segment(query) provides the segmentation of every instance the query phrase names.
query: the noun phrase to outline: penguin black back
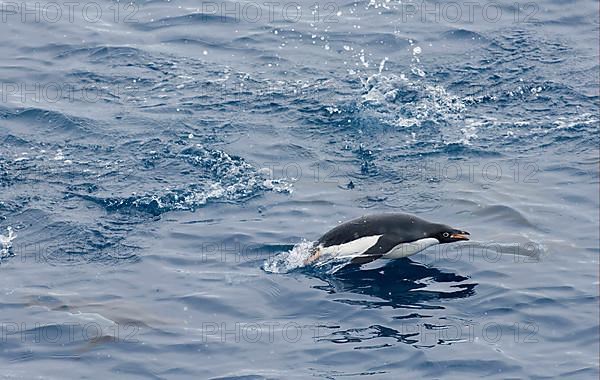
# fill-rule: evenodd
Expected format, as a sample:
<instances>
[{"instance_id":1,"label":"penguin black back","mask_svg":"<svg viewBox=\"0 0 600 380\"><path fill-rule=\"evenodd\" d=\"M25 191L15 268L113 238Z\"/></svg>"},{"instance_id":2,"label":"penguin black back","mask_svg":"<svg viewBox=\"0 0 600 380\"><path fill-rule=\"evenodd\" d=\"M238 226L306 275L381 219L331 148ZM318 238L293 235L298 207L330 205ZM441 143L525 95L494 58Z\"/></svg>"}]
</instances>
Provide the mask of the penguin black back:
<instances>
[{"instance_id":1,"label":"penguin black back","mask_svg":"<svg viewBox=\"0 0 600 380\"><path fill-rule=\"evenodd\" d=\"M319 239L317 243L325 247L343 244L363 237L379 235L384 235L397 242L408 241L413 241L424 238L438 230L450 227L441 224L431 223L413 215L401 213L385 213L382 214L363 216L344 223L330 230Z\"/></svg>"},{"instance_id":2,"label":"penguin black back","mask_svg":"<svg viewBox=\"0 0 600 380\"><path fill-rule=\"evenodd\" d=\"M436 244L447 243L463 240L468 240L468 232L451 228L445 224L431 223L413 215L401 213L388 213L360 217L339 225L323 235L313 246L309 256L303 263L308 264L313 263L323 258L326 260L340 258L347 259L356 264L362 264L370 262L382 257L393 259L410 256Z\"/></svg>"}]
</instances>

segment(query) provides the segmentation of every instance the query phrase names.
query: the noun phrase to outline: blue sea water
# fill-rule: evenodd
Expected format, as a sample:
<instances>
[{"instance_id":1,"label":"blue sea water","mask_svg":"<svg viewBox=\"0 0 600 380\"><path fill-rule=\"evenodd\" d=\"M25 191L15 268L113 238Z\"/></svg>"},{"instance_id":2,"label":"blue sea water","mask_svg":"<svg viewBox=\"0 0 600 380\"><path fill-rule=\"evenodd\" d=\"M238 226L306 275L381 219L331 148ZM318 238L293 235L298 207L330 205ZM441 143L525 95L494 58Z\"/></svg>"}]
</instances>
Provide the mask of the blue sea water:
<instances>
[{"instance_id":1,"label":"blue sea water","mask_svg":"<svg viewBox=\"0 0 600 380\"><path fill-rule=\"evenodd\" d=\"M599 30L598 1L591 0L519 2L371 1L215 2L149 0L128 3L99 0L92 2L0 2L0 371L2 378L298 379L505 378L599 378ZM301 266L308 244L339 223L366 213L404 211L470 231L471 242L437 247L382 267L334 273Z\"/></svg>"}]
</instances>

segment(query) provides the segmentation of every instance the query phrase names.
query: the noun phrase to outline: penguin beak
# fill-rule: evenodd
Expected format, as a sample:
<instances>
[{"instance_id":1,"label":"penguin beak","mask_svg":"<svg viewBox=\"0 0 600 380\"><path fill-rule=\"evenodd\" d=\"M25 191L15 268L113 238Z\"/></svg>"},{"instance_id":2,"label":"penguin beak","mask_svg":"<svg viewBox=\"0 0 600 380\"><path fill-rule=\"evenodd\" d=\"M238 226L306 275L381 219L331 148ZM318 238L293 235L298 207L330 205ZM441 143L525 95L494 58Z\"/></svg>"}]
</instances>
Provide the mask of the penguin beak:
<instances>
[{"instance_id":1,"label":"penguin beak","mask_svg":"<svg viewBox=\"0 0 600 380\"><path fill-rule=\"evenodd\" d=\"M464 231L459 231L450 235L450 238L457 240L469 240L469 238L470 234L468 232Z\"/></svg>"}]
</instances>

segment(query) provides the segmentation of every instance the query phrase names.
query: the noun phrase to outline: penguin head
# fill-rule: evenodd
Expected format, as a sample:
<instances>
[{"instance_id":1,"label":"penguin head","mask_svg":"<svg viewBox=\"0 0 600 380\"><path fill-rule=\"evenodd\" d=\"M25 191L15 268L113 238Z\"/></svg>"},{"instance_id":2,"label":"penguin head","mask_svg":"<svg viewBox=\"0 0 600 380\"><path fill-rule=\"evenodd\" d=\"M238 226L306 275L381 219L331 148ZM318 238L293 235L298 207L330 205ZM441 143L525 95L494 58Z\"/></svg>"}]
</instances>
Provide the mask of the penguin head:
<instances>
[{"instance_id":1,"label":"penguin head","mask_svg":"<svg viewBox=\"0 0 600 380\"><path fill-rule=\"evenodd\" d=\"M435 229L429 236L439 240L440 244L469 240L469 236L470 236L469 232L457 229L444 225L438 225Z\"/></svg>"}]
</instances>

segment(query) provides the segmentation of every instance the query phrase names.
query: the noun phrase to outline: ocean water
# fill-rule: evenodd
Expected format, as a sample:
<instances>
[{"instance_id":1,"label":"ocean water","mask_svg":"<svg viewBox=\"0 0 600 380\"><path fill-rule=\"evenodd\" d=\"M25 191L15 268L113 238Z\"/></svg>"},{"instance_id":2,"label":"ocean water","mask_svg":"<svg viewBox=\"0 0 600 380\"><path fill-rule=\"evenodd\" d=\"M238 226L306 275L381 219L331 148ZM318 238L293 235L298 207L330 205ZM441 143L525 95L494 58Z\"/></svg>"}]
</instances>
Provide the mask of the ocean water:
<instances>
[{"instance_id":1,"label":"ocean water","mask_svg":"<svg viewBox=\"0 0 600 380\"><path fill-rule=\"evenodd\" d=\"M599 21L597 1L402 2L390 0L319 2L201 2L188 0L117 2L0 2L0 373L2 378L308 379L488 378L599 378ZM472 241L437 247L378 268L335 272L301 266L308 245L336 224L366 213L407 212L470 231Z\"/></svg>"}]
</instances>

